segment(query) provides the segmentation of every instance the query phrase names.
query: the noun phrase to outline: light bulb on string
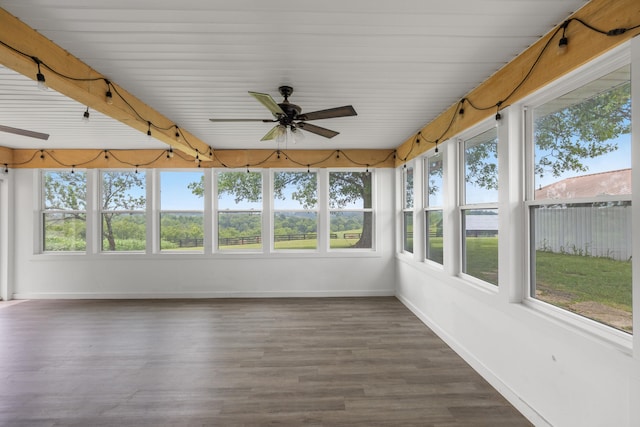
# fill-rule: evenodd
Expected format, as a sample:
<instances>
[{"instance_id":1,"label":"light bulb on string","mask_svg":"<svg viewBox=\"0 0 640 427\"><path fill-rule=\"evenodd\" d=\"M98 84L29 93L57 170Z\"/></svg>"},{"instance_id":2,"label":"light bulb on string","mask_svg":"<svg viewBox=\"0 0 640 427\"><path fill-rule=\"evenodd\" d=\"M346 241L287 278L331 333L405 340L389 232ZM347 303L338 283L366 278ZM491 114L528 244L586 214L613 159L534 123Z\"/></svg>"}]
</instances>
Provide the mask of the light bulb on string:
<instances>
[{"instance_id":1,"label":"light bulb on string","mask_svg":"<svg viewBox=\"0 0 640 427\"><path fill-rule=\"evenodd\" d=\"M167 159L169 159L173 158L174 154L173 149L174 148L170 147L167 152Z\"/></svg>"},{"instance_id":2,"label":"light bulb on string","mask_svg":"<svg viewBox=\"0 0 640 427\"><path fill-rule=\"evenodd\" d=\"M85 123L89 122L90 115L89 111L89 107L87 106L86 110L84 111L82 119Z\"/></svg>"},{"instance_id":3,"label":"light bulb on string","mask_svg":"<svg viewBox=\"0 0 640 427\"><path fill-rule=\"evenodd\" d=\"M45 77L41 72L40 66L41 62L40 60L34 57L34 61L36 61L37 65L37 73L36 77L38 89L44 91L48 90L48 85L47 85Z\"/></svg>"},{"instance_id":4,"label":"light bulb on string","mask_svg":"<svg viewBox=\"0 0 640 427\"><path fill-rule=\"evenodd\" d=\"M148 123L147 137L148 136L150 140L152 136L151 129L151 123L149 120Z\"/></svg>"},{"instance_id":5,"label":"light bulb on string","mask_svg":"<svg viewBox=\"0 0 640 427\"><path fill-rule=\"evenodd\" d=\"M568 20L563 23L562 28L562 35L559 41L558 46L557 54L559 55L563 55L567 52L568 48L568 39L566 36L566 30L568 26L570 21Z\"/></svg>"}]
</instances>

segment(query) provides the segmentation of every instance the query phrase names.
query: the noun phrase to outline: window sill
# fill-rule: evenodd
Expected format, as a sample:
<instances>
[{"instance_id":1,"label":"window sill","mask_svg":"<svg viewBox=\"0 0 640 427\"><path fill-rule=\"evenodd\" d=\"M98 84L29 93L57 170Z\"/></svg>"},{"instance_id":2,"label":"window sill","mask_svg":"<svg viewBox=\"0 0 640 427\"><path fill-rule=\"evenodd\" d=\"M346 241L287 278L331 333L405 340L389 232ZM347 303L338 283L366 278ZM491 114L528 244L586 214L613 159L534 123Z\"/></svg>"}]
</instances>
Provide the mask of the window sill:
<instances>
[{"instance_id":1,"label":"window sill","mask_svg":"<svg viewBox=\"0 0 640 427\"><path fill-rule=\"evenodd\" d=\"M523 306L534 312L538 315L551 320L561 326L571 330L598 342L607 344L629 356L633 355L633 335L614 328L599 322L550 304L528 297L522 303Z\"/></svg>"}]
</instances>

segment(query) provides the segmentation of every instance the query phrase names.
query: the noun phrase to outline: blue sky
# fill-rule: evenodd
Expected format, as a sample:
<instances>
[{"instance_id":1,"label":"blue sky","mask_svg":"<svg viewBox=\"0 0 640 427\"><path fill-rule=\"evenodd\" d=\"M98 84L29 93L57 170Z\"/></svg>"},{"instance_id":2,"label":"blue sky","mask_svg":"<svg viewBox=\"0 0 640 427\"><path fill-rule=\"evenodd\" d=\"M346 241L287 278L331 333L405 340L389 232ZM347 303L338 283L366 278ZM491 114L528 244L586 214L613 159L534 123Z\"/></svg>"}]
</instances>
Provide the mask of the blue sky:
<instances>
[{"instance_id":1,"label":"blue sky","mask_svg":"<svg viewBox=\"0 0 640 427\"><path fill-rule=\"evenodd\" d=\"M536 176L535 189L560 181L567 178L622 169L626 169L631 167L631 134L625 134L611 141L618 143L618 150L593 159L584 159L583 164L589 169L585 172L564 172L560 177L555 177L550 174L546 174L543 178Z\"/></svg>"}]
</instances>

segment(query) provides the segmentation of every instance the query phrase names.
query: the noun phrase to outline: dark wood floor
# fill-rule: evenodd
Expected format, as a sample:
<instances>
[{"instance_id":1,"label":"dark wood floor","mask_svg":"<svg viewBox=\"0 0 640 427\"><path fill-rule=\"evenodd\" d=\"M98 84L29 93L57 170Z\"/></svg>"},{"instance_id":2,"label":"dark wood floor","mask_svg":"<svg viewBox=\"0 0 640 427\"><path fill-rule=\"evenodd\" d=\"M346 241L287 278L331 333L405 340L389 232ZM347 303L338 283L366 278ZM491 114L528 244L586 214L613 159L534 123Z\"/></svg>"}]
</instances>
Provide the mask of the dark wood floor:
<instances>
[{"instance_id":1,"label":"dark wood floor","mask_svg":"<svg viewBox=\"0 0 640 427\"><path fill-rule=\"evenodd\" d=\"M0 426L299 426L420 426L427 427L492 426L527 426L532 425L395 298L330 298L322 299L262 299L107 301L29 301L0 308Z\"/></svg>"}]
</instances>

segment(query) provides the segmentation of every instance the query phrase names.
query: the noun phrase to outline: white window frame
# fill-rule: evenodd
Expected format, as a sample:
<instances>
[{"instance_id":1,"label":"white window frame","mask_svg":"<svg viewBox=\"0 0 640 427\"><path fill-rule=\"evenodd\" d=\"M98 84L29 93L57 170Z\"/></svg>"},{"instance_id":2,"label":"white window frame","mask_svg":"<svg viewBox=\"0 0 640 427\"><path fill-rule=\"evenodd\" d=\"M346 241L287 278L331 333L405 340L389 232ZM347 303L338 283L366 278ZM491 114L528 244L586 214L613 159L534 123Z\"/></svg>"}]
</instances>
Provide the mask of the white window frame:
<instances>
[{"instance_id":1,"label":"white window frame","mask_svg":"<svg viewBox=\"0 0 640 427\"><path fill-rule=\"evenodd\" d=\"M531 297L532 260L530 211L533 206L541 206L552 204L610 201L614 199L618 201L624 200L637 202L638 187L634 185L635 190L631 195L618 197L604 196L586 199L534 199L535 181L533 169L534 143L532 134L533 126L532 112L534 108L560 97L632 62L629 41L601 56L595 60L555 81L518 103L525 112L525 163L523 169L525 176L525 199L524 203L525 217L524 234L527 240L525 251L526 255L526 277L523 302L526 306L563 323L610 342L625 351L631 351L633 335L535 298ZM639 154L637 149L632 152L632 179L634 184L638 183L638 164ZM638 289L637 279L640 263L634 259L632 263L633 276L632 283L632 292ZM638 140L638 126L633 124L638 118L637 108L632 108L632 142ZM639 92L640 80L637 74L632 71L632 101ZM638 306L634 299L633 308ZM639 247L636 243L633 251ZM640 65L640 58L635 62ZM638 292L633 292L636 297Z\"/></svg>"},{"instance_id":2,"label":"white window frame","mask_svg":"<svg viewBox=\"0 0 640 427\"><path fill-rule=\"evenodd\" d=\"M376 209L376 176L375 169L365 168L367 169L326 169L326 201L327 223L326 232L322 232L326 237L327 243L326 247L328 252L370 252L375 251L376 247ZM331 226L330 228L331 214L335 212L351 212L370 213L372 222L371 226L372 240L371 248L330 248L330 242ZM362 172L370 174L372 199L370 208L330 208L330 202L329 181L331 173L362 173Z\"/></svg>"},{"instance_id":3,"label":"white window frame","mask_svg":"<svg viewBox=\"0 0 640 427\"><path fill-rule=\"evenodd\" d=\"M320 253L326 246L324 235L324 231L327 228L321 225L327 222L322 213L327 211L326 206L327 206L328 190L323 192L324 182L321 178L321 170L313 168L307 169L274 169L270 170L269 179L269 194L270 200L269 219L269 252L274 253ZM275 209L275 195L274 186L276 173L284 173L314 173L316 177L316 192L318 200L314 209ZM316 249L275 249L275 215L278 213L316 213Z\"/></svg>"},{"instance_id":4,"label":"white window frame","mask_svg":"<svg viewBox=\"0 0 640 427\"><path fill-rule=\"evenodd\" d=\"M268 239L269 233L266 233L265 226L269 226L270 222L265 219L266 205L268 196L265 190L267 188L266 181L268 178L268 174L265 174L265 170L237 169L217 169L213 171L213 186L214 190L213 199L214 207L211 219L213 223L214 234L212 243L214 252L227 254L228 253L242 254L249 253L264 253L270 244ZM257 173L261 175L262 206L260 210L252 209L246 209L220 210L218 203L219 198L218 187L218 177L220 173L231 173L229 172L248 173ZM244 249L240 248L230 249L221 249L219 243L219 213L255 213L259 211L261 218L261 248L257 249Z\"/></svg>"},{"instance_id":5,"label":"white window frame","mask_svg":"<svg viewBox=\"0 0 640 427\"><path fill-rule=\"evenodd\" d=\"M458 163L458 189L457 212L459 237L458 248L458 258L459 260L457 270L459 276L466 281L488 291L498 293L499 290L500 264L498 266L498 284L488 282L464 272L465 267L466 233L464 218L465 212L471 210L495 210L498 214L498 220L500 217L499 202L499 190L497 195L498 200L490 203L466 203L466 141L482 134L499 125L492 119L465 132L457 137ZM497 138L498 152L499 154L501 143L499 136L500 132L497 132ZM501 163L500 159L498 154L497 158L499 168ZM500 243L498 239L498 252L500 249ZM498 172L498 180L500 180L500 175ZM500 228L497 235L500 236Z\"/></svg>"},{"instance_id":6,"label":"white window frame","mask_svg":"<svg viewBox=\"0 0 640 427\"><path fill-rule=\"evenodd\" d=\"M153 218L157 224L157 231L154 231L154 236L157 236L157 248L154 250L163 254L200 254L205 252L207 237L205 223L206 223L205 210L206 199L204 195L207 191L206 180L206 175L204 170L178 169L157 169L155 175L154 184L157 179L157 184L152 187L158 190L153 193L153 200L154 206L157 206L156 213ZM203 174L205 185L203 197L203 206L202 210L164 210L161 208L162 204L162 173L193 173L198 172ZM201 214L203 219L203 250L175 250L169 249L163 250L161 247L161 235L162 231L161 226L162 213L169 214Z\"/></svg>"},{"instance_id":7,"label":"white window frame","mask_svg":"<svg viewBox=\"0 0 640 427\"><path fill-rule=\"evenodd\" d=\"M90 225L89 216L90 182L89 171L85 169L43 169L38 171L39 195L39 217L37 222L38 226L38 230L36 248L37 253L46 254L48 255L53 254L84 255L90 250L89 225ZM73 213L80 214L84 213L85 217L85 251L45 251L45 222L44 218L47 213ZM53 172L56 173L66 173L71 172L85 173L85 192L86 196L85 203L85 210L70 210L46 209L45 190L45 174Z\"/></svg>"},{"instance_id":8,"label":"white window frame","mask_svg":"<svg viewBox=\"0 0 640 427\"><path fill-rule=\"evenodd\" d=\"M98 205L96 210L98 218L96 223L97 249L99 253L112 255L119 254L143 254L152 252L153 246L152 242L154 235L152 231L152 218L150 205L157 199L151 195L153 186L152 180L147 173L148 169L140 169L136 168L136 170L126 169L104 169L98 170L98 193L97 195ZM145 216L145 228L146 242L144 250L126 251L111 251L103 249L103 213L128 214L140 214ZM144 175L145 187L145 210L103 210L103 199L104 185L103 174L112 172L117 173L136 173Z\"/></svg>"},{"instance_id":9,"label":"white window frame","mask_svg":"<svg viewBox=\"0 0 640 427\"><path fill-rule=\"evenodd\" d=\"M413 162L407 162L400 170L400 194L401 210L400 233L400 246L399 251L401 253L413 256L415 252L415 245L416 241L414 231L413 238L412 251L406 250L405 244L407 236L405 236L405 232L406 228L405 219L410 214L412 218L412 225L415 232L415 225L416 227L415 212L416 201L415 192L415 173L416 171ZM407 201L407 174L410 169L413 177L412 187L411 189L412 195L412 204L409 208Z\"/></svg>"},{"instance_id":10,"label":"white window frame","mask_svg":"<svg viewBox=\"0 0 640 427\"><path fill-rule=\"evenodd\" d=\"M440 212L444 222L445 212L445 189L444 187L446 170L446 164L445 151L438 149L437 154L434 148L427 153L423 158L423 202L424 210L423 214L424 226L424 261L429 264L440 268L444 268L444 248L446 239L444 225L443 228L443 262L441 263L429 258L429 225L428 216L430 212ZM442 205L432 205L429 202L429 195L430 183L429 179L430 173L430 160L435 157L440 157L442 161L442 187L439 191L442 199Z\"/></svg>"}]
</instances>

